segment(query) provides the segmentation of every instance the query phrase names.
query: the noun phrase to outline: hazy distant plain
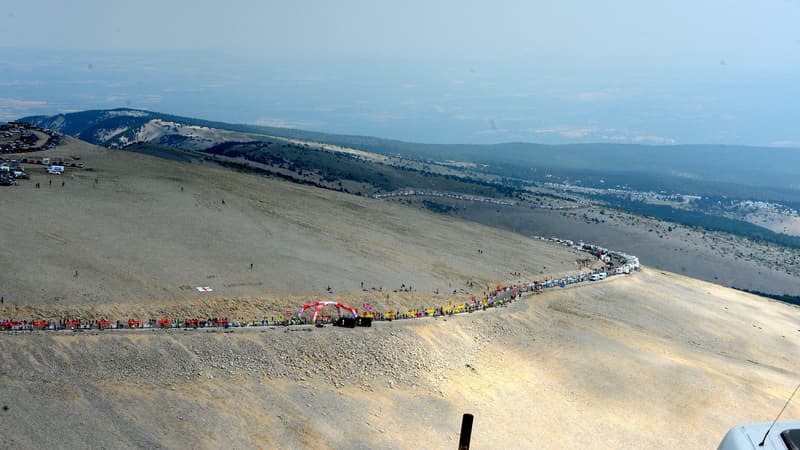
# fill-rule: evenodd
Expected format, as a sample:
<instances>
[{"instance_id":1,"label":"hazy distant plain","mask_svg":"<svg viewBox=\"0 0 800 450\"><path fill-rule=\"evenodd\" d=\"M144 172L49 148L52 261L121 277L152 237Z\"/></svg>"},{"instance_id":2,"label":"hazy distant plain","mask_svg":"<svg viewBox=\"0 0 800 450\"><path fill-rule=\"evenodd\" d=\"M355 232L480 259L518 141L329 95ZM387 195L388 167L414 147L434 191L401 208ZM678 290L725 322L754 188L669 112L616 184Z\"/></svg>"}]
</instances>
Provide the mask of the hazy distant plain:
<instances>
[{"instance_id":1,"label":"hazy distant plain","mask_svg":"<svg viewBox=\"0 0 800 450\"><path fill-rule=\"evenodd\" d=\"M548 143L601 142L657 144L734 144L800 147L800 136L791 118L800 116L800 103L780 100L800 97L800 88L790 76L774 70L757 74L757 79L744 68L734 67L723 61L702 59L685 67L654 64L632 67L607 64L591 68L543 58L494 58L487 56L441 58L423 57L313 57L192 51L184 52L123 52L0 49L0 122L29 115L121 107L132 107L237 123L253 123L338 133L368 135L418 142L443 143L491 143L517 141Z\"/></svg>"}]
</instances>

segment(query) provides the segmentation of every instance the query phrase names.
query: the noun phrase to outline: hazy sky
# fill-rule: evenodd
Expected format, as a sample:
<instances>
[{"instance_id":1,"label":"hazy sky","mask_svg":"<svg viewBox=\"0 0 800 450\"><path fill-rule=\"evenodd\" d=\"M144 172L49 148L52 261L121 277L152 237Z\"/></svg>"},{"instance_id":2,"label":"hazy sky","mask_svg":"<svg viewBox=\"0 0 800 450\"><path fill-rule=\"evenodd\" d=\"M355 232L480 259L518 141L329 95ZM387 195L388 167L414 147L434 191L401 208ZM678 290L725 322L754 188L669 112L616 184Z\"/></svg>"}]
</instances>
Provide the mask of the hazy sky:
<instances>
[{"instance_id":1,"label":"hazy sky","mask_svg":"<svg viewBox=\"0 0 800 450\"><path fill-rule=\"evenodd\" d=\"M413 140L481 142L511 140L547 141L698 142L800 145L800 136L792 119L800 116L797 82L800 65L800 0L641 1L405 1L297 0L283 2L261 1L30 1L6 3L0 16L0 57L9 68L0 68L0 120L31 112L129 105L224 120L283 123L331 131L378 135ZM81 91L83 96L56 89L54 79L81 78L98 83L97 92ZM182 88L205 89L215 85L221 100L213 105L187 95L169 95ZM18 53L18 49L47 49L51 64L35 66L32 52ZM93 70L78 75L75 59ZM196 62L196 72L180 74L181 68ZM248 105L226 100L231 96Z\"/></svg>"},{"instance_id":2,"label":"hazy sky","mask_svg":"<svg viewBox=\"0 0 800 450\"><path fill-rule=\"evenodd\" d=\"M800 5L798 1L770 0L570 1L528 1L408 0L389 2L373 0L356 1L348 0L237 1L143 0L132 2L102 0L46 1L31 0L7 3L0 32L0 40L6 47L134 50L195 49L247 49L266 52L360 54L454 55L461 56L499 55L512 57L547 55L560 58L644 57L649 60L669 57L679 63L706 57L781 65L798 62Z\"/></svg>"}]
</instances>

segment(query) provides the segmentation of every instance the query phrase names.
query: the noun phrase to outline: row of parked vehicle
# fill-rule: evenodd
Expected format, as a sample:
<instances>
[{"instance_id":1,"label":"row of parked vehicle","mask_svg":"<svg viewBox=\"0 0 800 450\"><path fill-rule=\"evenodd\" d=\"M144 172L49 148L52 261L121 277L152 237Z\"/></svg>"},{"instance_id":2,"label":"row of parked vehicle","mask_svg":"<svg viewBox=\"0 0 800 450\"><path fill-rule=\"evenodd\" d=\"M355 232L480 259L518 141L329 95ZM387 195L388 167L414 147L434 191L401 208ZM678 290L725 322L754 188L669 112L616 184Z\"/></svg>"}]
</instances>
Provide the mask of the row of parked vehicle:
<instances>
[{"instance_id":1,"label":"row of parked vehicle","mask_svg":"<svg viewBox=\"0 0 800 450\"><path fill-rule=\"evenodd\" d=\"M29 175L24 170L20 164L20 162L16 160L12 160L7 162L0 162L0 185L5 186L15 185L17 179L28 179Z\"/></svg>"},{"instance_id":2,"label":"row of parked vehicle","mask_svg":"<svg viewBox=\"0 0 800 450\"><path fill-rule=\"evenodd\" d=\"M0 126L0 153L15 153L31 151L52 149L58 146L63 140L63 135L56 131L40 127L29 123L19 122L10 122ZM37 145L40 139L33 131L38 131L44 133L49 137L44 145Z\"/></svg>"},{"instance_id":3,"label":"row of parked vehicle","mask_svg":"<svg viewBox=\"0 0 800 450\"><path fill-rule=\"evenodd\" d=\"M588 281L598 281L607 278L608 274L604 271L598 271L589 273L585 272L581 273L575 277L571 276L555 279L550 279L542 282L542 287L547 288L559 286L563 287L567 285Z\"/></svg>"}]
</instances>

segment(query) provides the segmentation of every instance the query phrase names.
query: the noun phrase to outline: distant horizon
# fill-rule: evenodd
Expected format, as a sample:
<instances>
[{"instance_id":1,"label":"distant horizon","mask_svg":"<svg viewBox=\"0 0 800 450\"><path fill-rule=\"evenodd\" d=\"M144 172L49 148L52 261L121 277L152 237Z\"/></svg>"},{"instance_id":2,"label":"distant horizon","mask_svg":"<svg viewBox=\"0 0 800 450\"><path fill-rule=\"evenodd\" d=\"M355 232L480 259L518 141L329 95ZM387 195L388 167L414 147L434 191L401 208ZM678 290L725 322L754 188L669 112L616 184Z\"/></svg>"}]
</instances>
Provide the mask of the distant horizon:
<instances>
[{"instance_id":1,"label":"distant horizon","mask_svg":"<svg viewBox=\"0 0 800 450\"><path fill-rule=\"evenodd\" d=\"M512 62L500 58L432 60L425 58L398 60L392 57L349 58L334 56L317 58L287 57L250 57L211 52L102 52L0 49L0 120L9 121L23 116L122 107L138 108L209 120L314 130L327 133L370 136L411 142L485 144L524 142L548 144L595 143L744 145L766 147L800 147L800 132L793 119L800 116L800 96L800 85L783 72L731 75L727 66L714 61L692 77L682 78L669 72L670 66L646 66L620 80L621 70L605 69L609 73L584 76L582 68L545 60Z\"/></svg>"},{"instance_id":2,"label":"distant horizon","mask_svg":"<svg viewBox=\"0 0 800 450\"><path fill-rule=\"evenodd\" d=\"M398 139L374 135L346 133L336 133L307 128L286 127L253 123L224 121L195 116L187 116L166 111L123 106L104 108L97 108L75 111L36 114L24 115L8 121L0 120L0 124L21 120L27 117L50 117L75 113L94 111L126 110L169 115L191 119L224 123L230 125L239 125L262 126L274 128L278 128L324 134L370 138L415 144L434 145L471 145L480 146L525 144L530 145L555 146L590 145L609 145L655 147L679 147L684 146L725 147L736 147L766 149L788 149L800 151L800 145L794 147L790 146L781 146L711 143L642 143L620 142L574 142L548 143L529 141L505 141L485 144L462 142L445 142L439 143L420 141Z\"/></svg>"},{"instance_id":3,"label":"distant horizon","mask_svg":"<svg viewBox=\"0 0 800 450\"><path fill-rule=\"evenodd\" d=\"M800 68L800 0L773 0L731 3L724 0L649 2L614 0L609 2L500 0L485 3L456 0L388 2L297 0L292 2L233 0L223 5L186 0L110 3L98 0L37 0L8 5L0 19L0 121L42 113L133 107L225 122L268 125L415 142L485 144L507 142L749 145L768 147L800 147L800 85L796 81Z\"/></svg>"}]
</instances>

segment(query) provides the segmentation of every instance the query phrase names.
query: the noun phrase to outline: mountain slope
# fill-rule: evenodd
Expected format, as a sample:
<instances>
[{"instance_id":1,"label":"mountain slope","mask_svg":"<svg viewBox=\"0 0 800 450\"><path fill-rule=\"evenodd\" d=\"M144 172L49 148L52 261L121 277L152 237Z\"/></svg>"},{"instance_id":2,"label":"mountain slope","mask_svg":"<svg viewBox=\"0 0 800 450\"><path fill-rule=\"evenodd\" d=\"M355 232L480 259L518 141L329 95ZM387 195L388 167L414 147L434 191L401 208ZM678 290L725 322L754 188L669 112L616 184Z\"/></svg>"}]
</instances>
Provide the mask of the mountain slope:
<instances>
[{"instance_id":1,"label":"mountain slope","mask_svg":"<svg viewBox=\"0 0 800 450\"><path fill-rule=\"evenodd\" d=\"M203 148L242 136L227 129L231 126L199 120L140 110L124 109L96 110L50 116L37 116L27 117L20 120L58 131L97 145L119 148L136 142L159 144L169 144L194 149Z\"/></svg>"},{"instance_id":2,"label":"mountain slope","mask_svg":"<svg viewBox=\"0 0 800 450\"><path fill-rule=\"evenodd\" d=\"M310 328L306 331L235 332L230 334L197 332L125 333L98 335L0 335L0 400L10 408L0 412L0 433L8 446L27 448L40 447L343 448L456 448L461 413L475 415L472 448L673 448L714 449L728 429L738 423L772 420L796 384L795 358L800 347L800 333L796 329L797 308L673 274L646 269L634 276L532 296L509 307L443 319L379 323L370 329ZM784 414L785 419L800 416L800 406L795 401Z\"/></svg>"},{"instance_id":3,"label":"mountain slope","mask_svg":"<svg viewBox=\"0 0 800 450\"><path fill-rule=\"evenodd\" d=\"M780 148L698 145L657 146L611 144L546 145L527 143L510 143L493 145L431 144L413 143L361 136L338 135L293 129L215 122L139 110L118 109L89 111L48 116L34 116L21 119L74 136L95 144L109 146L123 146L131 142L144 141L155 143L160 139L177 139L177 145L188 140L192 148L209 147L209 140L218 144L222 141L202 136L209 130L198 133L199 128L219 129L230 132L273 136L325 143L354 148L385 155L398 155L410 159L439 161L454 160L486 164L494 174L506 174L510 168L530 168L563 169L593 173L607 172L628 174L641 173L660 176L671 182L682 179L691 185L706 186L709 181L778 189L772 193L775 200L788 200L800 187L800 150ZM148 125L154 129L161 129L148 138L146 131Z\"/></svg>"},{"instance_id":4,"label":"mountain slope","mask_svg":"<svg viewBox=\"0 0 800 450\"><path fill-rule=\"evenodd\" d=\"M575 260L584 255L518 235L388 202L227 170L202 160L186 163L93 146L70 138L67 143L48 153L54 158L79 157L89 170L73 170L49 183L43 167L31 169L31 179L1 193L4 208L15 213L0 215L0 234L14 245L0 248L4 269L0 274L6 304L0 307L0 317L14 305L51 306L120 303L113 317L123 317L127 302L156 314L165 303L197 299L196 286L209 286L216 290L204 298L227 299L258 296L279 297L275 306L266 301L252 309L282 314L286 305L294 308L304 303L298 296L324 296L329 285L337 295L346 293L360 305L361 285L383 289L362 294L378 300L392 290L411 285L419 295L468 288L467 282L478 283L472 292L483 292L487 283L507 279L512 271L533 274L575 271ZM219 313L226 311L225 302L219 301Z\"/></svg>"},{"instance_id":5,"label":"mountain slope","mask_svg":"<svg viewBox=\"0 0 800 450\"><path fill-rule=\"evenodd\" d=\"M659 170L669 168L672 149L681 154L691 151L691 147L670 148L664 147L603 146L593 153L591 145L575 146L581 152L571 153L572 146L551 147L522 144L505 144L492 147L468 146L469 152L457 155L447 152L464 146L433 146L293 130L209 122L144 111L121 109L32 118L38 123L81 134L96 142L173 159L210 158L235 170L260 173L341 192L369 195L412 190L447 191L513 201L515 205L509 208L430 197L418 201L402 196L394 200L486 224L528 234L565 236L571 239L605 243L645 257L647 262L666 270L693 274L701 279L777 295L799 293L793 279L797 266L796 249L781 247L797 240L780 234L783 224L793 225L797 217L788 215L742 217L740 213L729 218L720 201L777 199L781 208L800 207L795 189L765 188L646 172L630 172L651 153ZM581 201L561 205L573 213L543 209L542 199L522 194L532 188L536 194L561 196L560 191L551 191L546 187L555 179L563 186L628 186L620 192L651 194L664 190L668 193L697 193L699 200L675 209L675 205L647 204L621 197L585 196L586 204L599 202L599 208L574 209ZM616 204L623 211L647 215L673 222L664 229L676 228L678 220L687 226L686 233L703 234L701 242L687 238L673 246L664 244L663 234L653 232L652 219L632 217L632 234L615 227L604 229L602 215L595 217L596 225L585 224L583 219ZM546 165L558 160L579 168L594 160L599 168L619 161L621 154L626 160L613 170L548 169ZM759 164L771 163L777 172L799 170L790 157L775 163L776 148L771 157L763 157ZM724 170L729 158L721 158L719 165L702 165L702 170L729 176ZM682 158L685 163L700 164L712 149L708 147L695 156ZM730 246L713 243L719 236L724 242L732 239L721 230L746 238ZM399 158L392 155L395 151L422 158L435 157L437 162ZM447 160L451 157L485 158L489 163ZM769 217L777 218L772 230L762 228ZM543 214L559 214L562 218L541 220ZM758 155L758 149L742 149L742 154ZM535 152L526 156L525 151L535 147ZM421 154L410 150L425 148ZM728 155L737 154L729 147ZM517 158L515 163L502 162ZM148 144L129 144L142 141Z\"/></svg>"},{"instance_id":6,"label":"mountain slope","mask_svg":"<svg viewBox=\"0 0 800 450\"><path fill-rule=\"evenodd\" d=\"M477 448L709 448L717 444L726 430L737 423L772 419L796 383L795 357L800 349L798 308L646 267L640 274L551 291L502 308L445 318L376 323L372 329L313 328L253 329L232 333L197 331L0 334L0 405L0 433L8 447L83 447L452 448L457 440L458 420L465 411L476 415L473 445ZM371 302L382 309L460 302L492 282L545 274L574 273L579 254L526 237L385 202L223 170L202 159L181 162L103 148L70 139L50 153L55 157L80 157L87 169L67 172L49 184L43 167L33 167L30 180L2 191L0 234L10 243L0 248L0 285L6 294L0 317L121 317L280 314L309 300L332 298L352 303ZM212 286L213 294L198 294L195 286ZM415 286L412 292L392 292L402 284ZM800 414L796 403L787 412L787 418Z\"/></svg>"}]
</instances>

